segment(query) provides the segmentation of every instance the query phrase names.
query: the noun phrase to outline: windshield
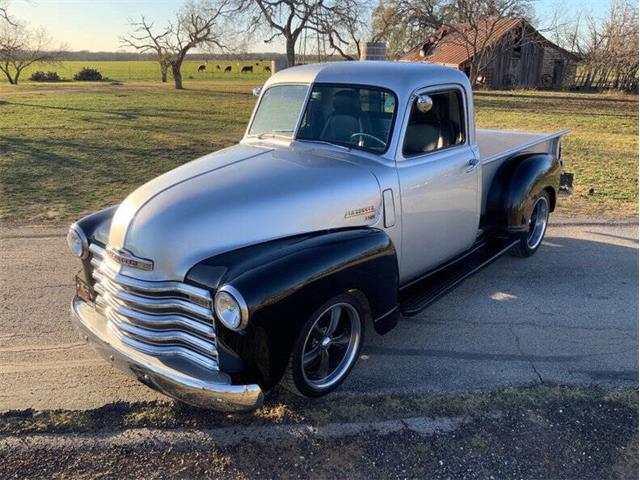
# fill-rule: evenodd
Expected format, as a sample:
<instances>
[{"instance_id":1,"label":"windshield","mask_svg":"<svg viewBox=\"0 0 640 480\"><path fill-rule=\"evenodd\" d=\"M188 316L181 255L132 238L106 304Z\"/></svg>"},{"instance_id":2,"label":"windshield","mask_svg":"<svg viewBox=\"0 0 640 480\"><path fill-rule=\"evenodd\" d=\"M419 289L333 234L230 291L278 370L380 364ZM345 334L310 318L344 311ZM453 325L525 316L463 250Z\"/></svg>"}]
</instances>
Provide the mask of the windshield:
<instances>
[{"instance_id":1,"label":"windshield","mask_svg":"<svg viewBox=\"0 0 640 480\"><path fill-rule=\"evenodd\" d=\"M396 109L396 97L391 91L373 87L359 87L347 85L329 85L315 84L313 88L296 138L300 140L320 141L382 153L387 150Z\"/></svg>"},{"instance_id":2,"label":"windshield","mask_svg":"<svg viewBox=\"0 0 640 480\"><path fill-rule=\"evenodd\" d=\"M249 131L249 135L257 136L274 135L291 137L296 126L308 89L308 85L283 85L272 87L265 91L261 98L259 106L255 114L251 127Z\"/></svg>"}]
</instances>

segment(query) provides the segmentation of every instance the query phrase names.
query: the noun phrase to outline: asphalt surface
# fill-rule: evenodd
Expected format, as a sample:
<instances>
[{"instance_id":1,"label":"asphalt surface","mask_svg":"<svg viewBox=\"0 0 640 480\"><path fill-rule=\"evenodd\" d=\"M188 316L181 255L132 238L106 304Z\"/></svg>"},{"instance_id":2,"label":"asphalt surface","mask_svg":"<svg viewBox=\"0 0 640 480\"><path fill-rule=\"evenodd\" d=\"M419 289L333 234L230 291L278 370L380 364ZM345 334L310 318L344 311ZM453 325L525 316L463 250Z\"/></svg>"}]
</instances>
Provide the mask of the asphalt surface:
<instances>
[{"instance_id":1,"label":"asphalt surface","mask_svg":"<svg viewBox=\"0 0 640 480\"><path fill-rule=\"evenodd\" d=\"M540 250L532 259L503 258L470 279L453 292L416 317L405 319L383 338L368 330L361 360L341 389L341 393L422 392L449 394L493 388L499 386L540 382L582 384L635 385L638 380L638 228L633 225L551 226ZM75 334L69 321L69 303L73 293L72 277L79 265L67 252L62 229L4 229L0 235L0 411L9 409L94 408L111 402L147 400L163 398L100 360Z\"/></svg>"}]
</instances>

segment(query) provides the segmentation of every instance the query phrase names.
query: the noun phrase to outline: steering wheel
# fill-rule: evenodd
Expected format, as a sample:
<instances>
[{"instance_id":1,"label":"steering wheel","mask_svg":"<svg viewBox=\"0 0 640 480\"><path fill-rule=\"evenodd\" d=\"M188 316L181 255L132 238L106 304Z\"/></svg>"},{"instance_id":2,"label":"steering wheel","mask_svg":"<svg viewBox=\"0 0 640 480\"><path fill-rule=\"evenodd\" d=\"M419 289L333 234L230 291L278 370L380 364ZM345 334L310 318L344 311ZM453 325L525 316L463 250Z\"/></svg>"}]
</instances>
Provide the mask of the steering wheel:
<instances>
[{"instance_id":1,"label":"steering wheel","mask_svg":"<svg viewBox=\"0 0 640 480\"><path fill-rule=\"evenodd\" d=\"M386 142L375 136L367 133L362 132L359 132L355 133L350 136L350 140L354 140L355 138L360 137L364 139L371 139L377 142L384 147L386 147Z\"/></svg>"}]
</instances>

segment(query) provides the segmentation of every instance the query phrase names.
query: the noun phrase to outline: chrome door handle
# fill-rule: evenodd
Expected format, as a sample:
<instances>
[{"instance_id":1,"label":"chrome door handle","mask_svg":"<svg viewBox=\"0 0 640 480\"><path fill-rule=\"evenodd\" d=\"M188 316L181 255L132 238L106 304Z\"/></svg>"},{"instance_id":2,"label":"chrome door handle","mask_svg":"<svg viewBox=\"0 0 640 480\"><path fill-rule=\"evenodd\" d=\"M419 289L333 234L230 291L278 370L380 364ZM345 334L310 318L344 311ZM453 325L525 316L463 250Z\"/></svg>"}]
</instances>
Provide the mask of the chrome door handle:
<instances>
[{"instance_id":1,"label":"chrome door handle","mask_svg":"<svg viewBox=\"0 0 640 480\"><path fill-rule=\"evenodd\" d=\"M475 170L475 169L479 164L480 163L479 159L474 157L468 161L468 168L466 169L466 173L470 173Z\"/></svg>"}]
</instances>

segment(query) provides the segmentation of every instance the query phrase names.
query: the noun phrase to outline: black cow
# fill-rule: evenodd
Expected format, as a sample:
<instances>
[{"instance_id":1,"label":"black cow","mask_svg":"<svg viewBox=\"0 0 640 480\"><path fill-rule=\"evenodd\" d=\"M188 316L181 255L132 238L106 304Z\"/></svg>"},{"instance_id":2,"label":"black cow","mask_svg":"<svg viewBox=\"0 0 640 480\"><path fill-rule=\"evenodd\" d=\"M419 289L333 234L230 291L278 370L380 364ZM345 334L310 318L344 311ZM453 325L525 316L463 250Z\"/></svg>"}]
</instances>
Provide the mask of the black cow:
<instances>
[{"instance_id":1,"label":"black cow","mask_svg":"<svg viewBox=\"0 0 640 480\"><path fill-rule=\"evenodd\" d=\"M245 66L241 68L241 73L253 73L253 66Z\"/></svg>"},{"instance_id":2,"label":"black cow","mask_svg":"<svg viewBox=\"0 0 640 480\"><path fill-rule=\"evenodd\" d=\"M206 70L206 65L202 64L198 67L198 72L205 72Z\"/></svg>"},{"instance_id":3,"label":"black cow","mask_svg":"<svg viewBox=\"0 0 640 480\"><path fill-rule=\"evenodd\" d=\"M227 66L224 71L226 73L231 72L232 69L231 66Z\"/></svg>"},{"instance_id":4,"label":"black cow","mask_svg":"<svg viewBox=\"0 0 640 480\"><path fill-rule=\"evenodd\" d=\"M271 72L271 67L269 66L265 66L264 69L265 72Z\"/></svg>"},{"instance_id":5,"label":"black cow","mask_svg":"<svg viewBox=\"0 0 640 480\"><path fill-rule=\"evenodd\" d=\"M221 69L220 65L216 65L216 70L220 71Z\"/></svg>"}]
</instances>

